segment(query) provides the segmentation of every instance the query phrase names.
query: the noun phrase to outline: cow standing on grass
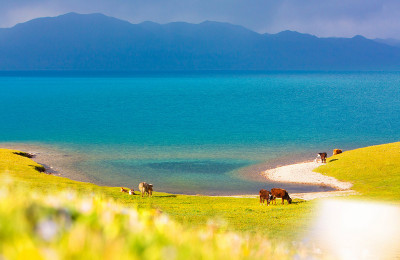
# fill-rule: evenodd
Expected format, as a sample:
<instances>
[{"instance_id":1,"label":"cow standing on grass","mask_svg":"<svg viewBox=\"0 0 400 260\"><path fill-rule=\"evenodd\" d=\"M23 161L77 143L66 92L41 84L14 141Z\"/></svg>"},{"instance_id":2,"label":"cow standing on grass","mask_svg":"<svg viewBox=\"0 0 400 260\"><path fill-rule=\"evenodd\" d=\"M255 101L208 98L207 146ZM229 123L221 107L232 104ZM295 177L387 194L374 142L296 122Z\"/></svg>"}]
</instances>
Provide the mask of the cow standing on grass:
<instances>
[{"instance_id":1,"label":"cow standing on grass","mask_svg":"<svg viewBox=\"0 0 400 260\"><path fill-rule=\"evenodd\" d=\"M270 196L271 192L267 190L263 189L262 188L259 192L260 200L260 205L264 205L264 201L266 200L267 202L267 206L269 206L270 200Z\"/></svg>"},{"instance_id":2,"label":"cow standing on grass","mask_svg":"<svg viewBox=\"0 0 400 260\"><path fill-rule=\"evenodd\" d=\"M145 183L147 182L143 182L139 184L139 190L141 193L142 198L146 193L149 197L152 197L153 185L151 184Z\"/></svg>"},{"instance_id":3,"label":"cow standing on grass","mask_svg":"<svg viewBox=\"0 0 400 260\"><path fill-rule=\"evenodd\" d=\"M340 149L334 149L333 151L333 155L341 154L343 151Z\"/></svg>"},{"instance_id":4,"label":"cow standing on grass","mask_svg":"<svg viewBox=\"0 0 400 260\"><path fill-rule=\"evenodd\" d=\"M289 195L287 191L283 189L278 188L275 188L271 189L271 200L273 203L274 201L276 206L276 198L282 198L282 204L284 204L284 200L287 200L289 205L290 203L291 205L292 200Z\"/></svg>"}]
</instances>

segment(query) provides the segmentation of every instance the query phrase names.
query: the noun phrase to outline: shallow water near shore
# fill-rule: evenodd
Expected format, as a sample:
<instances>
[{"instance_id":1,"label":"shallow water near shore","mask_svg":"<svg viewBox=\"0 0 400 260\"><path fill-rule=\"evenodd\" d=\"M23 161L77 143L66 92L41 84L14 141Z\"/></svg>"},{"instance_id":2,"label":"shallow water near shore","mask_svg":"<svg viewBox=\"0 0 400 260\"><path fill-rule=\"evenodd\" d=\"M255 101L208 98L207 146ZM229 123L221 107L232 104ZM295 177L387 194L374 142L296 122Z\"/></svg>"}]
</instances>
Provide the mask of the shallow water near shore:
<instances>
[{"instance_id":1,"label":"shallow water near shore","mask_svg":"<svg viewBox=\"0 0 400 260\"><path fill-rule=\"evenodd\" d=\"M259 171L274 166L314 159L316 152L327 151L330 155L332 148L350 149L371 145L396 141L400 140L400 73L369 72L359 73L270 73L182 74L106 76L102 75L51 75L27 76L22 73L7 76L3 73L0 79L0 119L0 142L25 143L54 148L59 152L81 159L69 161L71 173L79 171L82 175L79 179L104 185L136 187L139 182L146 181L155 184L156 190L178 193L215 195L252 194L261 188L270 188L278 184L266 181L259 176ZM326 187L285 184L279 184L291 192L326 190Z\"/></svg>"}]
</instances>

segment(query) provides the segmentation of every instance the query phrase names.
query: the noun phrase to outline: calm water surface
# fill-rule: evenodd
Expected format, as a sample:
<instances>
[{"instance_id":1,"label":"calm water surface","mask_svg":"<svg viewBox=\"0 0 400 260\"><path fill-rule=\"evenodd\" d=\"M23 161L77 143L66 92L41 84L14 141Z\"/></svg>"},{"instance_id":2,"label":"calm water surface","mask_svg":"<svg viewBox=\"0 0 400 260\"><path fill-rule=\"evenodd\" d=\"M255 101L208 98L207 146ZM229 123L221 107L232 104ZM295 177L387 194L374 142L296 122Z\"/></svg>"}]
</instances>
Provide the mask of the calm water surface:
<instances>
[{"instance_id":1,"label":"calm water surface","mask_svg":"<svg viewBox=\"0 0 400 260\"><path fill-rule=\"evenodd\" d=\"M281 157L314 158L315 152L326 151L330 154L333 148L349 149L376 144L399 141L400 133L400 73L371 72L367 73L284 73L170 74L158 75L152 74L123 76L43 74L3 73L0 77L0 142L35 142L60 146L71 152L82 152L88 154L88 160L79 163L76 168L94 177L102 184L131 186L136 187L141 180L153 183L158 190L180 193L203 194L236 194L253 193L263 187L270 188L276 185L247 177L253 173L246 171L256 164L267 164ZM280 185L292 191L321 190L321 187L294 185Z\"/></svg>"}]
</instances>

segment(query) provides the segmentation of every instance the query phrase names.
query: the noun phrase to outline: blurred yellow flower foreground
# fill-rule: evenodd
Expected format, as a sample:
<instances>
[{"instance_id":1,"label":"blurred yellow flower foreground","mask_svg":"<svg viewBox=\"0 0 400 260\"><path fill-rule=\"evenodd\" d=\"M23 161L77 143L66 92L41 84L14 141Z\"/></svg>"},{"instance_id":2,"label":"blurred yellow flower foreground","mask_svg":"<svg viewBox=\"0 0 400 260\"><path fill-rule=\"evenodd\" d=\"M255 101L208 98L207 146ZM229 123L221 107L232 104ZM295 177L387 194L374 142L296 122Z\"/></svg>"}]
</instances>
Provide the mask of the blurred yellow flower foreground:
<instances>
[{"instance_id":1,"label":"blurred yellow flower foreground","mask_svg":"<svg viewBox=\"0 0 400 260\"><path fill-rule=\"evenodd\" d=\"M5 174L2 178L3 185L0 189L0 259L68 259L72 258L103 259L138 259L143 257L149 259L262 259L271 257L290 258L291 252L272 245L264 238L248 237L226 231L223 224L216 221L211 221L203 227L194 229L185 227L173 221L164 213L154 210L138 210L134 208L127 208L115 202L100 195L92 194L84 197L78 193L61 191L50 195L31 190ZM23 196L15 196L15 194L26 194Z\"/></svg>"}]
</instances>

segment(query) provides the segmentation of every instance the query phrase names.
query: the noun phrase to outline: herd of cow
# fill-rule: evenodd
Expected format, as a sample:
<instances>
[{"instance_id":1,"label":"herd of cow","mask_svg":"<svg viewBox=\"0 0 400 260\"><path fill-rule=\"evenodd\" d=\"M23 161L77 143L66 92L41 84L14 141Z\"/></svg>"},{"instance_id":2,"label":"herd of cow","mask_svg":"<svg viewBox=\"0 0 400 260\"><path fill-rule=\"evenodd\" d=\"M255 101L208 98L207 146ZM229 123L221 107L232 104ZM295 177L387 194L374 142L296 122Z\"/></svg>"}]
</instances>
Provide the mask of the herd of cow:
<instances>
[{"instance_id":1,"label":"herd of cow","mask_svg":"<svg viewBox=\"0 0 400 260\"><path fill-rule=\"evenodd\" d=\"M265 201L267 201L267 205L274 203L276 206L276 198L282 198L282 204L284 204L284 200L287 200L288 204L291 204L292 200L286 190L279 188L273 188L269 191L264 189L259 190L260 201L260 205L264 205ZM150 197L152 196L153 188L153 184L149 184L145 182L141 182L138 187L142 197L146 195ZM322 163L326 163L327 153L323 152L324 153L318 153L318 157L314 160L318 163L319 159ZM121 187L121 192L125 192L135 196L134 189L128 189ZM333 155L342 153L342 150L338 149L333 149Z\"/></svg>"},{"instance_id":2,"label":"herd of cow","mask_svg":"<svg viewBox=\"0 0 400 260\"><path fill-rule=\"evenodd\" d=\"M282 198L282 204L284 204L284 200L287 200L290 205L292 201L292 200L286 190L278 188L274 188L270 191L263 189L262 188L259 192L260 200L260 204L263 205L266 200L268 205L274 201L276 206L276 198ZM152 196L153 188L153 184L149 184L145 182L141 182L138 187L142 197L146 195L150 197ZM129 189L121 187L121 192L129 193L129 195L135 195L134 190L133 188Z\"/></svg>"},{"instance_id":3,"label":"herd of cow","mask_svg":"<svg viewBox=\"0 0 400 260\"><path fill-rule=\"evenodd\" d=\"M287 200L289 205L290 203L291 205L292 200L289 195L287 191L283 189L279 188L272 188L271 191L265 190L266 189L261 189L259 192L260 200L260 204L264 206L264 202L267 201L267 207L270 203L274 202L276 206L276 198L281 198L282 200L282 204L284 204L284 200Z\"/></svg>"},{"instance_id":4,"label":"herd of cow","mask_svg":"<svg viewBox=\"0 0 400 260\"><path fill-rule=\"evenodd\" d=\"M276 198L282 198L282 204L284 204L284 200L288 200L288 204L291 204L292 200L286 190L278 188L272 188L271 191L266 190L262 188L259 192L260 200L260 204L263 206L266 200L268 205L273 202L276 204ZM315 162L327 163L326 162L327 157L328 157L326 152L322 152L317 154L317 159L316 157ZM340 149L334 149L333 151L333 155L341 154L343 151Z\"/></svg>"},{"instance_id":5,"label":"herd of cow","mask_svg":"<svg viewBox=\"0 0 400 260\"><path fill-rule=\"evenodd\" d=\"M145 182L141 182L138 187L142 197L145 195L146 195L150 197L152 196L153 188L153 184L149 184ZM133 187L132 189L128 189L121 187L121 192L129 193L129 195L135 195Z\"/></svg>"},{"instance_id":6,"label":"herd of cow","mask_svg":"<svg viewBox=\"0 0 400 260\"><path fill-rule=\"evenodd\" d=\"M326 163L327 154L326 152L322 152L317 154L317 159L316 157L315 162L317 162L321 161L321 163ZM333 155L335 155L339 154L343 152L341 149L334 149L333 151Z\"/></svg>"}]
</instances>

